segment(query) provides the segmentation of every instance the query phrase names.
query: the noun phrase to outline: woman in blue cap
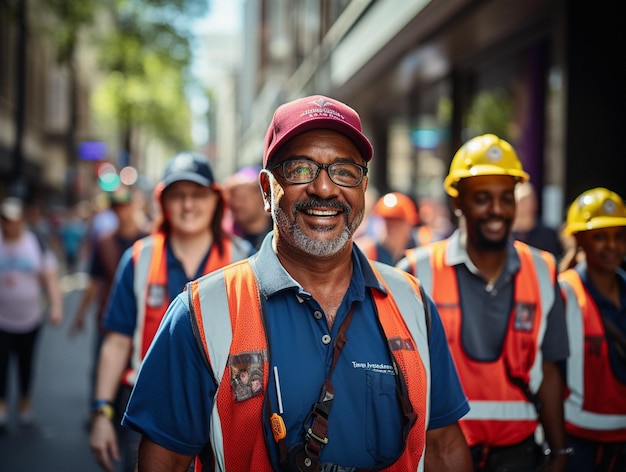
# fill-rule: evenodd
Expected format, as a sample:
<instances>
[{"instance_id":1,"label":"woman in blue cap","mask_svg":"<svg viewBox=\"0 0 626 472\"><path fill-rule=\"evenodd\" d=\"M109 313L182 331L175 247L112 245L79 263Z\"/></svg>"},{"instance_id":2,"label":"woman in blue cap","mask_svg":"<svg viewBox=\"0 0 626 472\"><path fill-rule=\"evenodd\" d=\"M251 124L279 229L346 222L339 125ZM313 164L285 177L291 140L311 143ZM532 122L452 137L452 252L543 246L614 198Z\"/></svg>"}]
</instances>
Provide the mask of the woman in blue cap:
<instances>
[{"instance_id":1,"label":"woman in blue cap","mask_svg":"<svg viewBox=\"0 0 626 472\"><path fill-rule=\"evenodd\" d=\"M119 462L124 472L132 472L135 466L139 435L120 426L120 419L131 391L137 371L169 304L183 289L186 283L230 263L245 258L253 252L251 245L238 237L226 234L222 227L224 201L221 188L216 182L206 157L195 153L184 152L176 155L168 162L162 179L155 191L161 212L155 231L149 236L138 241L124 253L118 267L103 322L104 328L108 331L100 351L93 409L90 444L95 458L104 469L110 472L115 470L115 462Z\"/></svg>"}]
</instances>

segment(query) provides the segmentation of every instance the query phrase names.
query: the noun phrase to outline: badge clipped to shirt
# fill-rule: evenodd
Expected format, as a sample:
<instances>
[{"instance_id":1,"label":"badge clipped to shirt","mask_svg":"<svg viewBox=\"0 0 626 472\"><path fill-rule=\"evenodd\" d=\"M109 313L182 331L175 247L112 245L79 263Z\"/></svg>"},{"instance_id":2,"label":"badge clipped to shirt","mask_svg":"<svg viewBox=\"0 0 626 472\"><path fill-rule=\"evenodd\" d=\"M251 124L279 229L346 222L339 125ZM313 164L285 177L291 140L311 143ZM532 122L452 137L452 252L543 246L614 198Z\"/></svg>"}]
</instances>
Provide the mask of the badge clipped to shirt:
<instances>
[{"instance_id":1,"label":"badge clipped to shirt","mask_svg":"<svg viewBox=\"0 0 626 472\"><path fill-rule=\"evenodd\" d=\"M161 307L165 303L166 291L166 286L161 285L149 284L147 291L147 298L146 302L148 306L153 307Z\"/></svg>"},{"instance_id":2,"label":"badge clipped to shirt","mask_svg":"<svg viewBox=\"0 0 626 472\"><path fill-rule=\"evenodd\" d=\"M254 352L247 352L230 356L228 362L230 373L231 384L235 401L239 402L263 394L264 364L266 357L265 352L256 351Z\"/></svg>"},{"instance_id":3,"label":"badge clipped to shirt","mask_svg":"<svg viewBox=\"0 0 626 472\"><path fill-rule=\"evenodd\" d=\"M519 302L515 304L515 312L514 329L518 331L524 331L529 332L533 330L534 321L535 313L535 306L532 304Z\"/></svg>"}]
</instances>

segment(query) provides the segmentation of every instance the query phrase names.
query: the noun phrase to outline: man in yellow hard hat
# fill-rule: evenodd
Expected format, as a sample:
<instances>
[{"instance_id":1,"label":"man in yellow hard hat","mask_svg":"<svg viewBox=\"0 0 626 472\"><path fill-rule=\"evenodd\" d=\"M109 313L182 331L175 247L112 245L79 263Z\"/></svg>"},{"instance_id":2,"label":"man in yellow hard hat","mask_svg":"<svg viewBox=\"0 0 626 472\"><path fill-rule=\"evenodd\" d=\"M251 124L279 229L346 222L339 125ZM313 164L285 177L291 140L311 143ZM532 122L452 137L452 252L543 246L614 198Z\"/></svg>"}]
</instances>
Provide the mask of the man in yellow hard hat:
<instances>
[{"instance_id":1,"label":"man in yellow hard hat","mask_svg":"<svg viewBox=\"0 0 626 472\"><path fill-rule=\"evenodd\" d=\"M565 401L565 414L568 446L576 449L576 460L568 463L568 472L596 470L626 470L626 274L620 267L626 255L626 207L621 196L608 189L599 187L582 192L570 205L564 230L566 235L573 236L585 259L574 267L561 273L559 279L565 298L568 334L571 354L567 362L566 376L568 396Z\"/></svg>"},{"instance_id":2,"label":"man in yellow hard hat","mask_svg":"<svg viewBox=\"0 0 626 472\"><path fill-rule=\"evenodd\" d=\"M563 416L563 379L557 364L566 359L569 353L563 303L557 283L555 258L551 254L512 240L511 227L516 213L515 186L530 179L512 146L495 135L488 134L471 139L460 148L453 158L444 187L462 221L459 229L447 239L410 250L398 266L404 270L416 274L437 305L446 329L449 344L465 391L470 403L470 413L460 422L467 441L472 450L476 470L485 471L499 470L518 471L536 470L543 457L535 438L537 427L542 425L550 455L547 471L564 470L570 450L566 446Z\"/></svg>"}]
</instances>

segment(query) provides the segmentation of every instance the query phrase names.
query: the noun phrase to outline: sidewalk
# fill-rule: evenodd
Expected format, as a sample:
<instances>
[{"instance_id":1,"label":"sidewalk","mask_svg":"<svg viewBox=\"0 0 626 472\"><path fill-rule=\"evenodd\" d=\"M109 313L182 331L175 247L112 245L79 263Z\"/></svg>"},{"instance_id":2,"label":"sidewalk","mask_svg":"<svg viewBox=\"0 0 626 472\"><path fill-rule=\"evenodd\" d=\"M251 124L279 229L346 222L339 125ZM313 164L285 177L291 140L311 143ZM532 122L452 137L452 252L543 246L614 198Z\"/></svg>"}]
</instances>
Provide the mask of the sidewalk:
<instances>
[{"instance_id":1,"label":"sidewalk","mask_svg":"<svg viewBox=\"0 0 626 472\"><path fill-rule=\"evenodd\" d=\"M26 427L20 426L14 414L17 397L15 367L12 371L10 400L12 416L6 433L0 436L0 471L5 472L102 472L92 457L89 447L89 435L87 429L87 422L89 415L90 377L95 323L92 316L84 332L72 338L67 335L84 287L85 278L76 274L63 280L65 295L64 299L65 315L63 324L59 327L45 326L40 334L36 356L36 364L33 383L33 400L36 424Z\"/></svg>"}]
</instances>

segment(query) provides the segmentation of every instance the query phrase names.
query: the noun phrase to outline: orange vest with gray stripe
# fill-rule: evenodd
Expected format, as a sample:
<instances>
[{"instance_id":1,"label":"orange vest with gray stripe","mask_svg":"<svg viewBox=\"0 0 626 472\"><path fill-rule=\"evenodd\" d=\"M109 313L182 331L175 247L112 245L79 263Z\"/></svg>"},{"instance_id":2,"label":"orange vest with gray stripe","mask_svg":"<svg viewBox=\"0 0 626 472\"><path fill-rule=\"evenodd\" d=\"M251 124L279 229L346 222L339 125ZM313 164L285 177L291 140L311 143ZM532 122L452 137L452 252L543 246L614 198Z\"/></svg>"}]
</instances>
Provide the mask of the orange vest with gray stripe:
<instances>
[{"instance_id":1,"label":"orange vest with gray stripe","mask_svg":"<svg viewBox=\"0 0 626 472\"><path fill-rule=\"evenodd\" d=\"M520 379L535 395L543 379L541 345L547 322L547 316L554 299L555 262L553 258L543 251L533 253L525 243L514 242L521 264L514 282L514 303L500 357L490 362L478 361L470 357L463 347L461 335L462 316L459 298L458 283L455 268L444 263L448 239L423 247L419 257L415 251L407 252L412 271L418 276L425 289L432 297L438 309L445 328L448 341L463 387L470 403L470 412L459 422L469 445L502 446L515 444L532 435L538 424L536 409L521 389L511 381L511 377Z\"/></svg>"},{"instance_id":2,"label":"orange vest with gray stripe","mask_svg":"<svg viewBox=\"0 0 626 472\"><path fill-rule=\"evenodd\" d=\"M606 332L599 309L591 296L585 288L578 272L571 269L560 274L559 279L565 298L568 333L571 353L567 363L567 374L569 394L564 404L567 433L593 441L608 442L626 442L626 385L615 376L611 368Z\"/></svg>"},{"instance_id":3,"label":"orange vest with gray stripe","mask_svg":"<svg viewBox=\"0 0 626 472\"><path fill-rule=\"evenodd\" d=\"M263 386L266 393L269 376L269 358L255 269L247 259L188 284L190 307L210 368L218 386L211 422L211 441L213 456L213 468L219 471L252 470L267 471L272 469L266 447L263 431L263 410L264 396L260 395L243 402L235 402L228 365L229 356L244 352L257 352L264 361ZM388 295L373 289L373 294L379 318L401 376L401 383L416 416L405 438L406 446L398 459L387 471L416 471L423 466L426 427L430 401L430 368L425 316L417 281L406 273L376 263L372 265L378 278L388 290Z\"/></svg>"},{"instance_id":4,"label":"orange vest with gray stripe","mask_svg":"<svg viewBox=\"0 0 626 472\"><path fill-rule=\"evenodd\" d=\"M167 289L167 251L165 245L165 233L159 232L135 242L132 247L132 255L134 267L134 292L137 305L137 322L134 336L130 367L123 375L122 382L129 386L133 385L140 365L151 343L163 317L170 303L170 299ZM224 238L221 255L215 243L211 248L209 256L202 273L207 274L232 262L248 256L248 254L233 243L230 238Z\"/></svg>"}]
</instances>

